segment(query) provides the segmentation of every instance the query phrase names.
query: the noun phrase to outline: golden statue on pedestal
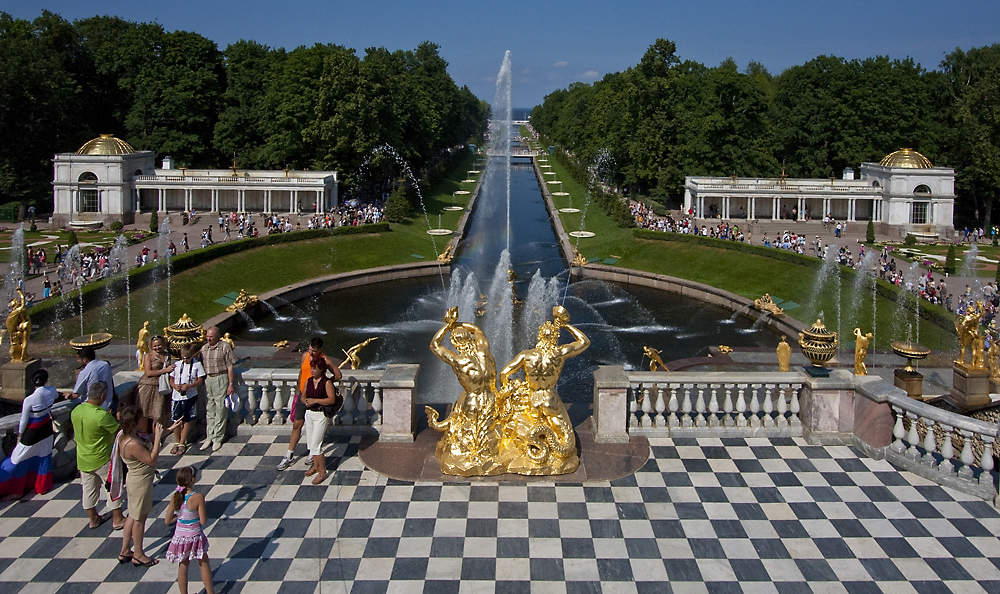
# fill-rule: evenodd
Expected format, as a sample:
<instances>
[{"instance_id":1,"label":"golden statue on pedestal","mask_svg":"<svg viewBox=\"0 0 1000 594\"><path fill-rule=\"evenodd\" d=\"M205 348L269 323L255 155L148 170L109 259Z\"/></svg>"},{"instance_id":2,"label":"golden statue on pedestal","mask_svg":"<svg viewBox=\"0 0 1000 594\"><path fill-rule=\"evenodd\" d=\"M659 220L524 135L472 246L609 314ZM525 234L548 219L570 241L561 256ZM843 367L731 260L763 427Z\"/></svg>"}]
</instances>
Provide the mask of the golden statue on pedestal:
<instances>
[{"instance_id":1,"label":"golden statue on pedestal","mask_svg":"<svg viewBox=\"0 0 1000 594\"><path fill-rule=\"evenodd\" d=\"M786 341L787 337L782 334L781 340L776 349L779 367L779 372L788 372L790 367L791 347Z\"/></svg>"},{"instance_id":2,"label":"golden statue on pedestal","mask_svg":"<svg viewBox=\"0 0 1000 594\"><path fill-rule=\"evenodd\" d=\"M31 324L27 306L27 300L22 290L18 289L19 298L11 300L9 304L11 310L6 319L6 326L10 340L9 354L12 361L27 361L27 346L30 338Z\"/></svg>"},{"instance_id":3,"label":"golden statue on pedestal","mask_svg":"<svg viewBox=\"0 0 1000 594\"><path fill-rule=\"evenodd\" d=\"M954 322L957 336L960 346L960 356L954 363L966 366L971 369L985 369L985 358L982 353L983 347L981 342L977 344L977 339L980 338L979 325L986 312L982 301L978 301L970 306L966 313L957 315ZM966 364L966 352L969 348L971 361ZM979 350L979 355L977 358L977 345Z\"/></svg>"},{"instance_id":4,"label":"golden statue on pedestal","mask_svg":"<svg viewBox=\"0 0 1000 594\"><path fill-rule=\"evenodd\" d=\"M457 307L449 309L444 319L446 324L432 338L430 348L438 357L451 366L463 389L447 418L439 422L437 410L426 406L429 426L444 433L435 450L443 473L464 476L491 476L509 472L528 475L546 475L572 473L579 465L575 435L566 409L555 388L565 361L583 352L590 344L589 339L578 329L569 324L569 314L562 306L553 307L553 320L540 326L536 347L519 352L500 373L501 389L496 389L496 366L485 335L476 325L457 322ZM573 342L560 345L558 341L562 328L573 336ZM454 352L442 346L443 337L450 332ZM524 372L524 380L510 378L520 369Z\"/></svg>"},{"instance_id":5,"label":"golden statue on pedestal","mask_svg":"<svg viewBox=\"0 0 1000 594\"><path fill-rule=\"evenodd\" d=\"M226 311L233 312L240 310L245 310L258 302L258 296L249 294L245 289L240 289L237 297L232 304L226 307Z\"/></svg>"},{"instance_id":6,"label":"golden statue on pedestal","mask_svg":"<svg viewBox=\"0 0 1000 594\"><path fill-rule=\"evenodd\" d=\"M502 474L507 470L497 462L500 434L496 422L495 382L496 378L496 366L485 335L476 325L457 322L457 307L451 307L444 317L445 324L432 338L430 349L440 359L451 366L463 390L455 402L451 412L443 421L438 421L437 410L425 406L429 426L444 433L435 449L442 473L464 476L486 476ZM450 332L454 352L442 346L444 335Z\"/></svg>"},{"instance_id":7,"label":"golden statue on pedestal","mask_svg":"<svg viewBox=\"0 0 1000 594\"><path fill-rule=\"evenodd\" d=\"M870 342L873 337L872 333L863 334L860 328L855 328L854 333L856 340L855 350L854 371L854 375L867 375L867 370L865 362Z\"/></svg>"},{"instance_id":8,"label":"golden statue on pedestal","mask_svg":"<svg viewBox=\"0 0 1000 594\"><path fill-rule=\"evenodd\" d=\"M784 315L784 311L774 303L769 293L765 293L762 297L754 300L754 307L761 311L765 311L776 317Z\"/></svg>"},{"instance_id":9,"label":"golden statue on pedestal","mask_svg":"<svg viewBox=\"0 0 1000 594\"><path fill-rule=\"evenodd\" d=\"M137 350L137 359L138 367L135 371L143 371L143 367L142 363L146 355L149 351L149 343L151 334L149 330L149 322L148 320L144 322L138 334L136 346Z\"/></svg>"},{"instance_id":10,"label":"golden statue on pedestal","mask_svg":"<svg viewBox=\"0 0 1000 594\"><path fill-rule=\"evenodd\" d=\"M346 359L341 363L340 368L343 368L345 364L350 363L350 369L355 370L359 369L361 365L361 361L357 353L363 348L372 342L378 339L378 337L372 337L345 350L341 351L345 353Z\"/></svg>"},{"instance_id":11,"label":"golden statue on pedestal","mask_svg":"<svg viewBox=\"0 0 1000 594\"><path fill-rule=\"evenodd\" d=\"M659 365L664 371L670 371L662 360L660 356L661 351L650 346L643 346L643 351L645 355L650 361L650 372L656 372Z\"/></svg>"}]
</instances>

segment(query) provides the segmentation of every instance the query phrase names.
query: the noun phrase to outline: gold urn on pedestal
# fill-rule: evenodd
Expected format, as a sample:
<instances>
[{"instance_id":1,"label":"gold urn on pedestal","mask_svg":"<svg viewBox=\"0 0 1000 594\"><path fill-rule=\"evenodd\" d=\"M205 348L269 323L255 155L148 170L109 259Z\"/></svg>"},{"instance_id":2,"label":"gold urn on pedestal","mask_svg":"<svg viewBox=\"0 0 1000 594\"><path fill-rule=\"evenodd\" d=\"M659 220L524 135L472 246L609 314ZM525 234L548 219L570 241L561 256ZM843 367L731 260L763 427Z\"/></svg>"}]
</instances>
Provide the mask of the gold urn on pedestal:
<instances>
[{"instance_id":1,"label":"gold urn on pedestal","mask_svg":"<svg viewBox=\"0 0 1000 594\"><path fill-rule=\"evenodd\" d=\"M814 367L821 368L835 356L838 345L838 337L836 332L830 332L819 318L812 326L799 333L799 340L801 351Z\"/></svg>"},{"instance_id":2,"label":"gold urn on pedestal","mask_svg":"<svg viewBox=\"0 0 1000 594\"><path fill-rule=\"evenodd\" d=\"M167 341L170 352L176 357L181 357L181 348L191 345L194 346L200 346L205 340L205 330L203 325L195 323L185 312L177 322L167 327L163 328L164 336Z\"/></svg>"}]
</instances>

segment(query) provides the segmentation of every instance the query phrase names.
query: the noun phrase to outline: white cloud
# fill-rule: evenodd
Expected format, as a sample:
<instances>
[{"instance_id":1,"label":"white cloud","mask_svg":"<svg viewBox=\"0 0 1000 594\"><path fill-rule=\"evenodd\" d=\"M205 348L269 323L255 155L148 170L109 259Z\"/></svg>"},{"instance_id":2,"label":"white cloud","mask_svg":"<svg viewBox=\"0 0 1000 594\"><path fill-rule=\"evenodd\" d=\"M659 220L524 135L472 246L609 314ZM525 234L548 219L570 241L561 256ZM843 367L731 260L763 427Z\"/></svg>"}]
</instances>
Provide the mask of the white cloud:
<instances>
[{"instance_id":1,"label":"white cloud","mask_svg":"<svg viewBox=\"0 0 1000 594\"><path fill-rule=\"evenodd\" d=\"M564 61L559 61L553 64L554 67L564 67L568 66L568 62L563 60Z\"/></svg>"},{"instance_id":2,"label":"white cloud","mask_svg":"<svg viewBox=\"0 0 1000 594\"><path fill-rule=\"evenodd\" d=\"M599 72L595 70L589 70L584 72L582 76L583 80L595 80L600 77Z\"/></svg>"}]
</instances>

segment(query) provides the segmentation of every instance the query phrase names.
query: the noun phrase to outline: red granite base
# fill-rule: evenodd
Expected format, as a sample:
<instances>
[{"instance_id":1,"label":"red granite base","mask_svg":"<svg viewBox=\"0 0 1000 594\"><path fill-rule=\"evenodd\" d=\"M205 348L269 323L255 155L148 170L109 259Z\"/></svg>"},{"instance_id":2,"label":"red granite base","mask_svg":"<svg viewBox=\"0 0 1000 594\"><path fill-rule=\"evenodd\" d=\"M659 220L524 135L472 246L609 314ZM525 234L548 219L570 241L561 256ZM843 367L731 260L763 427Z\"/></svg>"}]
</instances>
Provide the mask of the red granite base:
<instances>
[{"instance_id":1,"label":"red granite base","mask_svg":"<svg viewBox=\"0 0 1000 594\"><path fill-rule=\"evenodd\" d=\"M589 421L577 426L576 431L581 462L579 468L571 474L546 476L528 476L511 474L489 477L465 477L442 474L434 450L441 434L431 429L420 431L413 443L395 443L378 441L376 437L365 437L359 447L360 459L372 470L394 479L408 481L458 482L496 481L513 482L561 482L576 483L594 481L609 481L633 474L646 463L650 454L648 440L641 436L631 436L629 443L613 444L595 443Z\"/></svg>"}]
</instances>

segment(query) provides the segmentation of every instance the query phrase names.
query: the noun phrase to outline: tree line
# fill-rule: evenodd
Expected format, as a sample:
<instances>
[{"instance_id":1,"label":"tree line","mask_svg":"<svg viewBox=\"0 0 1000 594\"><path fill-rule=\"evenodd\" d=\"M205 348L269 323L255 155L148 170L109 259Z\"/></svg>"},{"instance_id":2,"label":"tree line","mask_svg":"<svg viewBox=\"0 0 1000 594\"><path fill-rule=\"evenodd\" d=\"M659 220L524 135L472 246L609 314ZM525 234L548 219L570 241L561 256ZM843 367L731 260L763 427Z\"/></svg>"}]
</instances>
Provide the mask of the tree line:
<instances>
[{"instance_id":1,"label":"tree line","mask_svg":"<svg viewBox=\"0 0 1000 594\"><path fill-rule=\"evenodd\" d=\"M934 164L956 168L956 218L989 226L992 204L1000 185L1000 44L950 52L936 70L926 70L911 59L895 60L882 56L857 61L824 55L773 76L758 62L751 62L742 72L731 58L712 68L677 56L675 43L659 38L645 53L638 64L622 72L612 73L591 85L580 83L552 92L531 113L533 127L585 163L600 161L602 175L611 183L663 203L682 194L685 175L765 177L839 177L845 167L856 167L862 162L875 162L898 148L912 148L928 156Z\"/></svg>"},{"instance_id":2,"label":"tree line","mask_svg":"<svg viewBox=\"0 0 1000 594\"><path fill-rule=\"evenodd\" d=\"M418 173L446 159L449 150L484 132L489 106L452 80L435 43L425 42L412 51L367 48L361 57L352 49L330 43L287 50L243 39L220 50L215 42L190 31L166 31L157 23L135 23L108 15L70 21L45 10L30 22L0 12L0 139L0 202L36 200L43 211L51 207L52 155L72 151L100 133L113 133L139 150L152 150L160 156L171 155L178 166L338 170L342 186L359 188L383 183L399 168L386 153L372 150L388 144Z\"/></svg>"}]
</instances>

